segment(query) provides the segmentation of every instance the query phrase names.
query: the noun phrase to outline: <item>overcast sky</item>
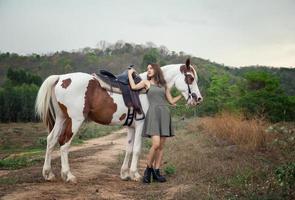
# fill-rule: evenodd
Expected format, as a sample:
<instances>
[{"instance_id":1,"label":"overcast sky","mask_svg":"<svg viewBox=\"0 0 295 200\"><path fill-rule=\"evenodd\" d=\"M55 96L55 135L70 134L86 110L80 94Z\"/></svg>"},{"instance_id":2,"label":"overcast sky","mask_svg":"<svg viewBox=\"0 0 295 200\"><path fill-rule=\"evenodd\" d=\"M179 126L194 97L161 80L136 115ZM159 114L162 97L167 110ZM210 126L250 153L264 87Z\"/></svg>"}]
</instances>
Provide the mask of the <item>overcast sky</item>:
<instances>
[{"instance_id":1,"label":"overcast sky","mask_svg":"<svg viewBox=\"0 0 295 200\"><path fill-rule=\"evenodd\" d=\"M159 46L164 45L170 50L181 51L216 62L231 66L260 65L295 67L295 0L167 0L150 0L146 1L140 0L108 0L102 1L96 0L0 0L0 52L10 51L22 54L35 53L48 53L63 50L70 51L85 47L95 47L100 40L115 42L119 40L142 44L151 41Z\"/></svg>"}]
</instances>

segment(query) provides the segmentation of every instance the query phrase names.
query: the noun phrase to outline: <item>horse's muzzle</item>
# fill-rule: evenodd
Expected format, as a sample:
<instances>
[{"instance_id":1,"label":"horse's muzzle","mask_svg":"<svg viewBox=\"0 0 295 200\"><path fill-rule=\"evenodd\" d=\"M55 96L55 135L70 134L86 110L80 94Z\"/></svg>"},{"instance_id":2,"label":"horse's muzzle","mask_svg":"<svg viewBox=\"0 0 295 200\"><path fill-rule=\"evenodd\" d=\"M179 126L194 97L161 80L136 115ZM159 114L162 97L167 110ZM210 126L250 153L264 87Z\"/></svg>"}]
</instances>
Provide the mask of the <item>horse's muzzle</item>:
<instances>
[{"instance_id":1,"label":"horse's muzzle","mask_svg":"<svg viewBox=\"0 0 295 200\"><path fill-rule=\"evenodd\" d=\"M192 93L192 97L196 103L196 105L199 105L203 100L203 99L200 95L199 97L195 94L197 93Z\"/></svg>"}]
</instances>

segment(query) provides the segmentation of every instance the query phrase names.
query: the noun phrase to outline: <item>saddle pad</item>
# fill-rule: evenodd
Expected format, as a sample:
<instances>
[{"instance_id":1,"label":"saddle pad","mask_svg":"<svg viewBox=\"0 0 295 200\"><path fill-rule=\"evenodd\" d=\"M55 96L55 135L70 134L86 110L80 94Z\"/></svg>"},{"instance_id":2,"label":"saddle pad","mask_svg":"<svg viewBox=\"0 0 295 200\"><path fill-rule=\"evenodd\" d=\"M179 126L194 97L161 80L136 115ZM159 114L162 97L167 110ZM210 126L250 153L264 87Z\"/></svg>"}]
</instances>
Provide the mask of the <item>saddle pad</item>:
<instances>
[{"instance_id":1,"label":"saddle pad","mask_svg":"<svg viewBox=\"0 0 295 200\"><path fill-rule=\"evenodd\" d=\"M113 84L108 82L106 78L105 80L99 76L95 75L97 74L92 74L95 79L98 80L102 88L107 89L105 90L110 91L115 93L122 94L122 92L119 85L120 84L114 83ZM148 91L144 88L139 91L140 94L146 94L147 92Z\"/></svg>"}]
</instances>

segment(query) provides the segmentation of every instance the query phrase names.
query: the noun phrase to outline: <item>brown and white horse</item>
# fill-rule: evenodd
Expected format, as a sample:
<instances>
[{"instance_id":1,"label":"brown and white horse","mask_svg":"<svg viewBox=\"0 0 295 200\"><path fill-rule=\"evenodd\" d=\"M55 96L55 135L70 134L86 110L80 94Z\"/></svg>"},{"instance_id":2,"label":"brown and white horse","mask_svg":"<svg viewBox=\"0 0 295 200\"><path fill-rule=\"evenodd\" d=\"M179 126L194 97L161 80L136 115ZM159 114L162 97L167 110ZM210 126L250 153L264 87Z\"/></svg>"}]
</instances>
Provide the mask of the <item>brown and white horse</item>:
<instances>
[{"instance_id":1,"label":"brown and white horse","mask_svg":"<svg viewBox=\"0 0 295 200\"><path fill-rule=\"evenodd\" d=\"M64 181L69 182L76 182L75 176L71 173L68 158L69 147L73 138L81 125L86 119L91 120L97 123L107 125L123 125L126 118L128 109L125 105L121 94L110 92L103 88L95 76L85 73L76 72L78 73L72 73L60 75L51 75L44 81L39 90L36 101L36 111L46 125L49 131L47 138L47 146L42 174L46 180L53 180L55 177L51 169L51 156L54 146L58 141L60 145L61 161L61 176ZM190 64L189 59L185 64L174 64L161 67L168 87L175 86L187 100L187 105L197 105L203 100L197 84L197 75L195 70ZM142 137L141 136L144 120L135 121L128 127L128 131L126 151L124 161L121 170L121 179L129 179L138 181L141 177L137 170L138 158L140 153ZM149 104L146 93L139 95L144 113L147 112ZM146 79L146 72L140 74L142 79ZM132 158L130 169L128 165L131 154Z\"/></svg>"}]
</instances>

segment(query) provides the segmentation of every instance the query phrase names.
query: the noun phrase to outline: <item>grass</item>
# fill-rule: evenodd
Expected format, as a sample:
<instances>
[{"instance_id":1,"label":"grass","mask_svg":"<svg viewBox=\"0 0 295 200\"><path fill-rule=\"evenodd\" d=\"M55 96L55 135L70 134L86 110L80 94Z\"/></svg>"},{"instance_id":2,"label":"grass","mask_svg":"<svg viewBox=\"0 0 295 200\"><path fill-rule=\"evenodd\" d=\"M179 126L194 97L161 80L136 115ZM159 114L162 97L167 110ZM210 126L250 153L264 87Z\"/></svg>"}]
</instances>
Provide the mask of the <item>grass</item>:
<instances>
[{"instance_id":1,"label":"grass","mask_svg":"<svg viewBox=\"0 0 295 200\"><path fill-rule=\"evenodd\" d=\"M212 135L225 140L230 144L235 144L240 146L244 148L253 150L265 147L266 143L266 138L267 134L266 134L265 130L268 125L267 122L260 119L254 119L246 120L243 115L224 112L214 117L205 117L196 122L191 124L188 128L192 131L199 127L202 131L205 129L208 134Z\"/></svg>"},{"instance_id":2,"label":"grass","mask_svg":"<svg viewBox=\"0 0 295 200\"><path fill-rule=\"evenodd\" d=\"M246 120L242 116L238 116L228 113L224 113L215 117L194 118L182 120L177 122L176 136L168 139L165 146L162 170L167 176L168 182L161 184L152 184L147 187L136 185L140 189L136 190L136 197L144 197L139 199L159 199L159 192L161 192L161 196L171 195L175 199L230 199L234 200L239 199L265 200L276 199L295 199L295 190L294 185L289 184L294 179L289 179L289 175L294 169L293 164L289 164L295 162L295 150L294 145L295 123L286 123L270 124L260 119L252 120ZM143 149L141 157L145 160L146 154L151 145L151 141L148 137L143 140ZM100 132L90 125L90 128L82 127L81 132L77 135L84 135L94 136L93 132ZM116 165L118 171L124 159L124 152L118 156L118 161ZM288 182L288 188L284 188L280 185L282 180ZM13 180L0 180L0 182L6 182L13 184ZM35 154L33 150L32 152L24 155ZM101 130L108 131L104 126ZM97 135L105 134L103 131ZM42 137L36 135L36 139Z\"/></svg>"},{"instance_id":3,"label":"grass","mask_svg":"<svg viewBox=\"0 0 295 200\"><path fill-rule=\"evenodd\" d=\"M118 165L122 165L123 161L124 161L125 153L126 152L121 152L123 153L118 154L117 159L117 163Z\"/></svg>"},{"instance_id":4,"label":"grass","mask_svg":"<svg viewBox=\"0 0 295 200\"><path fill-rule=\"evenodd\" d=\"M22 156L22 157L15 158L11 158L5 159L0 160L0 169L4 169L8 170L19 169L24 167L28 167L33 165L44 160L42 159L44 158L36 157L33 158L27 157Z\"/></svg>"},{"instance_id":5,"label":"grass","mask_svg":"<svg viewBox=\"0 0 295 200\"><path fill-rule=\"evenodd\" d=\"M99 125L95 123L84 123L81 127L78 133L75 137L76 138L79 140L86 140L94 138L96 138L108 135L109 134L112 132L121 128L121 126L115 126Z\"/></svg>"},{"instance_id":6,"label":"grass","mask_svg":"<svg viewBox=\"0 0 295 200\"><path fill-rule=\"evenodd\" d=\"M39 123L12 123L10 124L0 124L0 169L18 169L26 167L31 166L39 162L43 161L44 154L46 149L47 141L47 134L44 130L43 124ZM93 123L84 123L77 134L72 141L72 145L80 145L86 140L90 139L104 136L110 133L115 130L119 130L120 126L108 126L100 125Z\"/></svg>"},{"instance_id":7,"label":"grass","mask_svg":"<svg viewBox=\"0 0 295 200\"><path fill-rule=\"evenodd\" d=\"M0 185L13 185L17 183L19 181L15 178L8 178L0 177Z\"/></svg>"},{"instance_id":8,"label":"grass","mask_svg":"<svg viewBox=\"0 0 295 200\"><path fill-rule=\"evenodd\" d=\"M284 124L283 129L281 124L272 125L272 131L267 131L270 124L261 119L247 120L240 116L229 113L224 113L214 117L209 117L190 119L183 123L184 129L179 129L176 134L176 137L168 140L165 147L163 167L174 166L176 170L169 178L170 185L177 185L181 184L188 185L189 189L185 191L177 191L174 195L174 199L290 199L295 196L295 188L284 190L280 185L275 173L279 166L285 166L286 162L294 161L294 142L295 124Z\"/></svg>"},{"instance_id":9,"label":"grass","mask_svg":"<svg viewBox=\"0 0 295 200\"><path fill-rule=\"evenodd\" d=\"M165 165L164 171L167 175L171 175L176 173L176 167L172 165L167 165L166 167Z\"/></svg>"}]
</instances>

